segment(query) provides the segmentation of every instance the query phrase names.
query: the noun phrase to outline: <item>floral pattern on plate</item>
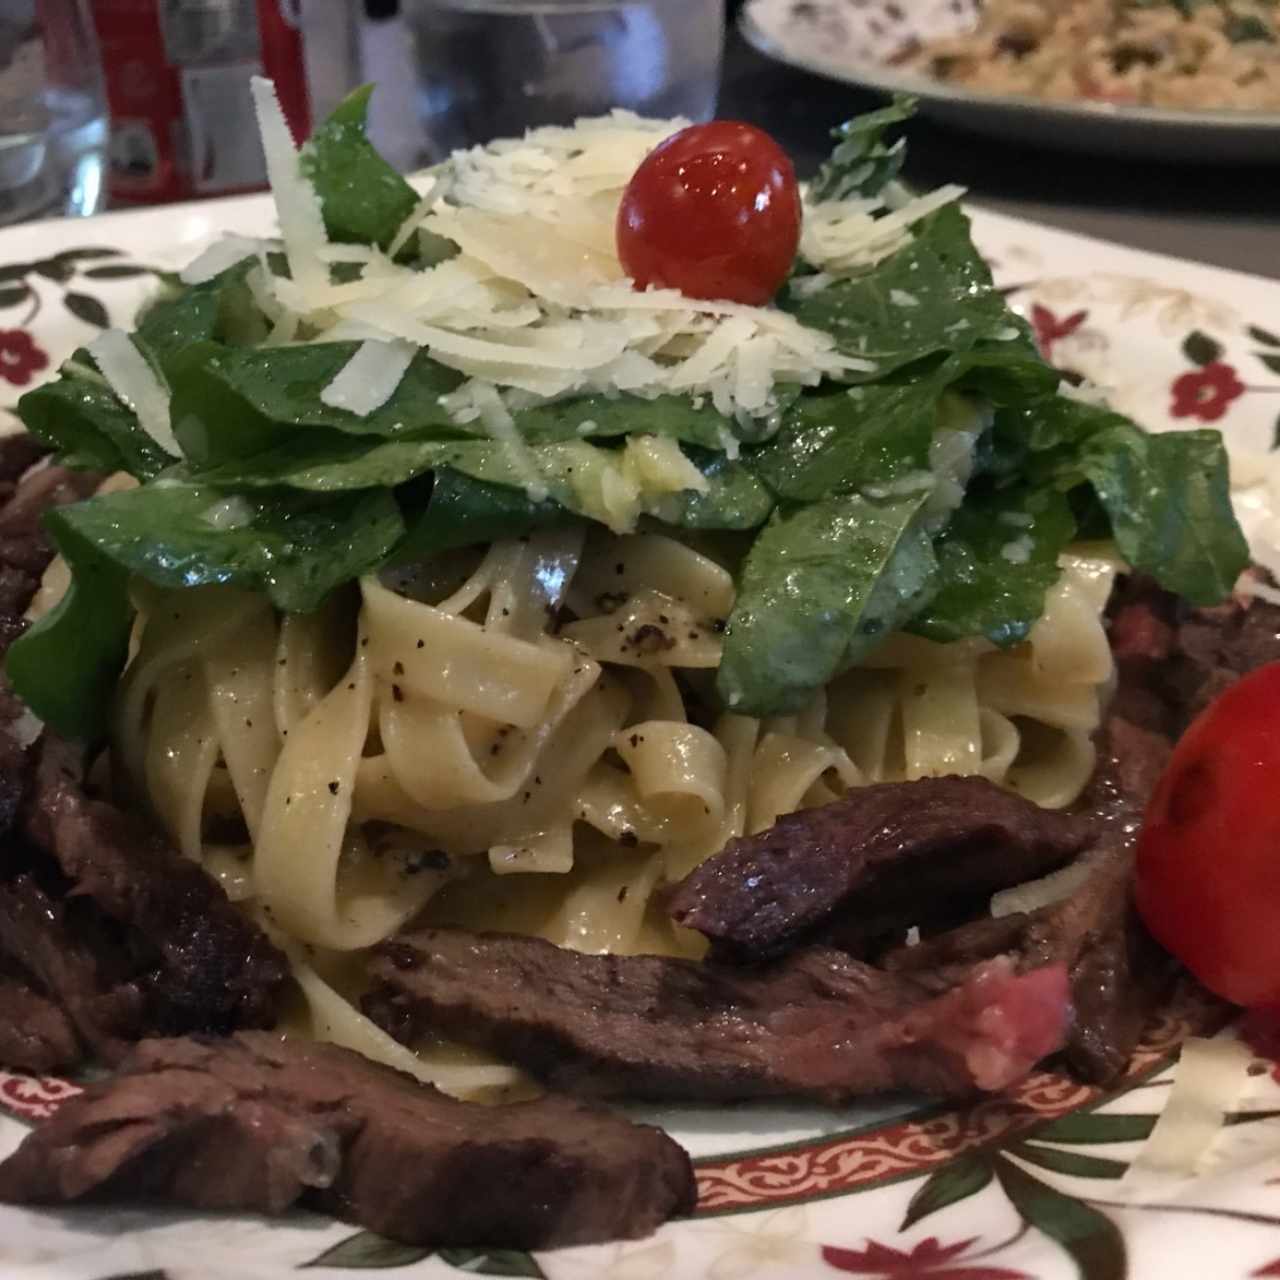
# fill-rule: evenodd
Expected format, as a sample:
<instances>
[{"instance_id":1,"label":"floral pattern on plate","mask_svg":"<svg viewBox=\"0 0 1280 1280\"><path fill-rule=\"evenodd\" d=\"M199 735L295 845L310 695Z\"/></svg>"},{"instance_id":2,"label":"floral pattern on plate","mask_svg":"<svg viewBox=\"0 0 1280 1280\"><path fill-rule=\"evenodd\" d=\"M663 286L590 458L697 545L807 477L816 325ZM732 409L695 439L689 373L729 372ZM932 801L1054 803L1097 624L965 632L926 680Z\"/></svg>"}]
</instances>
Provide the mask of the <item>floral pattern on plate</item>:
<instances>
[{"instance_id":1,"label":"floral pattern on plate","mask_svg":"<svg viewBox=\"0 0 1280 1280\"><path fill-rule=\"evenodd\" d=\"M1009 1095L966 1108L906 1106L854 1109L842 1115L748 1108L660 1117L694 1150L700 1197L697 1213L646 1240L544 1253L474 1249L422 1250L300 1212L280 1222L153 1210L88 1208L50 1214L0 1207L0 1273L8 1280L224 1280L279 1280L299 1269L333 1277L374 1269L423 1280L464 1274L545 1277L549 1280L837 1280L842 1275L888 1280L1215 1280L1280 1275L1280 1083L1264 1070L1253 1077L1202 1173L1151 1190L1129 1172L1174 1077L1178 1043L1222 1013L1193 1001L1155 1028L1118 1092L1104 1093L1051 1073L1038 1073ZM1272 283L1152 256L977 212L974 231L1011 303L1027 316L1047 357L1074 380L1095 383L1122 410L1155 430L1215 426L1239 449L1264 457L1280 443L1280 289ZM101 245L80 247L74 222L0 233L0 306L0 407L7 407L106 324L127 325L153 285L156 258L173 267L194 254L213 227L259 235L270 227L270 206L255 198L105 218ZM0 1157L69 1095L74 1083L0 1075ZM1251 490L1241 506L1260 554L1270 545L1271 500L1250 504Z\"/></svg>"}]
</instances>

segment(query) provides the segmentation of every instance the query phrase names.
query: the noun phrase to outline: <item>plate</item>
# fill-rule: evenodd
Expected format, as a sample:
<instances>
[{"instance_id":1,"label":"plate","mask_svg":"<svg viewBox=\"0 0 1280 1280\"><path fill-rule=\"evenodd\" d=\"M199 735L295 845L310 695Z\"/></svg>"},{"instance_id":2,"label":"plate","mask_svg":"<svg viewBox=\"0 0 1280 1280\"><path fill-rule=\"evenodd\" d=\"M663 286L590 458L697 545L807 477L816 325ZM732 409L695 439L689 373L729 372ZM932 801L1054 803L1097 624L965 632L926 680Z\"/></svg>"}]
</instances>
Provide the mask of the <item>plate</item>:
<instances>
[{"instance_id":1,"label":"plate","mask_svg":"<svg viewBox=\"0 0 1280 1280\"><path fill-rule=\"evenodd\" d=\"M478 1275L543 1276L551 1280L812 1280L1217 1280L1280 1275L1280 1084L1269 1069L1251 1075L1198 1175L1159 1181L1130 1170L1176 1076L1178 1046L1191 1028L1214 1024L1214 1011L1194 1002L1169 1012L1151 1033L1119 1089L1103 1093L1050 1073L1038 1073L1011 1094L958 1110L901 1098L839 1111L754 1106L633 1112L667 1127L696 1157L700 1201L693 1218L669 1224L648 1240L543 1253L447 1249L433 1256L306 1213L279 1221L137 1209L36 1212L0 1207L0 1275L9 1280L281 1280L302 1268L318 1280L381 1268L410 1280ZM1059 366L1106 388L1115 404L1154 430L1221 427L1241 464L1236 503L1259 556L1280 571L1280 527L1272 513L1272 479L1280 491L1280 454L1269 460L1280 436L1280 285L1245 275L1139 252L975 210L974 234L1011 301L1029 317L1047 354ZM272 207L264 197L240 197L0 231L0 413L106 324L127 324L158 272L180 266L219 232L270 233ZM0 1157L17 1147L26 1125L50 1114L76 1085L0 1073Z\"/></svg>"},{"instance_id":2,"label":"plate","mask_svg":"<svg viewBox=\"0 0 1280 1280\"><path fill-rule=\"evenodd\" d=\"M886 94L909 93L919 98L921 111L938 119L980 133L1035 147L1131 158L1219 164L1273 163L1280 150L1280 111L1184 110L1088 102L1056 103L1025 95L987 94L893 67L888 59L910 39L924 40L958 33L973 12L974 0L749 0L737 19L743 36L762 54L797 68L860 88Z\"/></svg>"}]
</instances>

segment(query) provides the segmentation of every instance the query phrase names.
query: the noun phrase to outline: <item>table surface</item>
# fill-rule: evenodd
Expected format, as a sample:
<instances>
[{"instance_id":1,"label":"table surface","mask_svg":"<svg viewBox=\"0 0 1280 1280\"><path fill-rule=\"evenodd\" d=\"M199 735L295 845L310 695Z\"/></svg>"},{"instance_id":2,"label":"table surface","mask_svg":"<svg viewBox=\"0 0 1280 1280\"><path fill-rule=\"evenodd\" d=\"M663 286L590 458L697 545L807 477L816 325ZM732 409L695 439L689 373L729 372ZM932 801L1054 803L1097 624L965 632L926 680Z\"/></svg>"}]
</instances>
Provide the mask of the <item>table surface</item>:
<instances>
[{"instance_id":1,"label":"table surface","mask_svg":"<svg viewBox=\"0 0 1280 1280\"><path fill-rule=\"evenodd\" d=\"M1280 143L1274 164L1259 166L1195 166L1095 158L998 141L918 118L912 122L905 179L923 190L951 180L967 186L971 203L1073 231L1150 250L1280 279ZM770 131L792 154L802 175L811 173L826 153L828 130L846 118L883 103L877 96L778 64L754 50L731 28L728 38L718 115L753 122Z\"/></svg>"}]
</instances>

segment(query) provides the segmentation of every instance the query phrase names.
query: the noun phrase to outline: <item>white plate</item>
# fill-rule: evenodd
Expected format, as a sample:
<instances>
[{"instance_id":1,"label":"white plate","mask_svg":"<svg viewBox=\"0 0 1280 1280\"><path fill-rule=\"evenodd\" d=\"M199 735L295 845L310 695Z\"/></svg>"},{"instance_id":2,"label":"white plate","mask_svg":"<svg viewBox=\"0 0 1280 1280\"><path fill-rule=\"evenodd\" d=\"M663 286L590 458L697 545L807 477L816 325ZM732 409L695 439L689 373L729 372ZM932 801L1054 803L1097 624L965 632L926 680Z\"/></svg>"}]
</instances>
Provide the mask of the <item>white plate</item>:
<instances>
[{"instance_id":1,"label":"white plate","mask_svg":"<svg viewBox=\"0 0 1280 1280\"><path fill-rule=\"evenodd\" d=\"M837 1280L842 1275L894 1280L1218 1280L1280 1274L1280 1120L1266 1117L1224 1129L1202 1174L1155 1188L1120 1178L1142 1144L1136 1140L1167 1095L1173 1049L1186 1029L1173 1013L1152 1034L1124 1088L1109 1096L1042 1072L1008 1096L962 1110L899 1102L840 1111L749 1106L653 1113L697 1158L701 1202L693 1219L668 1225L647 1241L531 1255L448 1251L432 1258L305 1213L278 1222L136 1209L0 1210L0 1276L5 1280L223 1280L280 1280L304 1265L320 1277L383 1266L412 1279L470 1274L543 1275L555 1280ZM975 213L975 235L1015 304L1031 317L1055 361L1109 388L1117 405L1155 429L1216 425L1258 465L1280 429L1280 285L1247 276L1129 250L987 213ZM97 332L94 319L126 324L150 283L146 268L177 268L220 230L268 233L272 218L266 199L249 197L0 231L0 408ZM48 1113L73 1085L0 1075L0 1157L17 1146L27 1122ZM1260 482L1236 495L1258 553L1280 567L1265 464L1253 467ZM1280 1088L1266 1072L1250 1079L1236 1108L1243 1113L1280 1113Z\"/></svg>"},{"instance_id":2,"label":"white plate","mask_svg":"<svg viewBox=\"0 0 1280 1280\"><path fill-rule=\"evenodd\" d=\"M1271 164L1280 156L1280 112L1156 108L1081 101L1077 103L1046 102L1033 96L984 93L893 67L888 59L912 33L922 39L955 32L957 16L971 6L973 0L923 0L765 0L750 0L739 15L739 26L746 40L764 54L794 67L863 89L887 94L908 93L919 97L922 112L970 130L1039 147L1134 158L1222 164ZM885 10L902 14L900 19L881 21Z\"/></svg>"}]
</instances>

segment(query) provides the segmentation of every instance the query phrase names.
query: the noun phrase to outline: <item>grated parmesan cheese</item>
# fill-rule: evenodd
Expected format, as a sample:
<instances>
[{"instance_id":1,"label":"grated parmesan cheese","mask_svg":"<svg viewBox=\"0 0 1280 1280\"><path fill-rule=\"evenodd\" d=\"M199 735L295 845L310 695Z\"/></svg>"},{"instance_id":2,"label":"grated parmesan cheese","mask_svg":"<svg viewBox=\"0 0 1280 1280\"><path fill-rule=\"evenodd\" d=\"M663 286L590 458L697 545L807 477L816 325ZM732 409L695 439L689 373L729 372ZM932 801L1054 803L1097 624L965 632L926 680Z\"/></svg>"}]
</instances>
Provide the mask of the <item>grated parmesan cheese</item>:
<instances>
[{"instance_id":1,"label":"grated parmesan cheese","mask_svg":"<svg viewBox=\"0 0 1280 1280\"><path fill-rule=\"evenodd\" d=\"M1253 1056L1242 1042L1227 1035L1213 1039L1189 1038L1183 1044L1171 1091L1148 1139L1120 1181L1119 1189L1128 1199L1139 1200L1166 1190L1170 1181L1194 1175L1221 1130L1227 1114L1235 1108L1248 1082L1247 1070Z\"/></svg>"},{"instance_id":2,"label":"grated parmesan cheese","mask_svg":"<svg viewBox=\"0 0 1280 1280\"><path fill-rule=\"evenodd\" d=\"M302 171L298 154L271 80L256 76L251 78L251 90L266 162L267 173L293 281L305 292L318 295L328 283L328 271L321 254L328 244L319 197Z\"/></svg>"},{"instance_id":3,"label":"grated parmesan cheese","mask_svg":"<svg viewBox=\"0 0 1280 1280\"><path fill-rule=\"evenodd\" d=\"M754 441L777 429L785 390L876 368L875 361L840 352L833 337L775 308L688 298L672 289L635 290L616 255L615 222L621 194L645 154L686 122L644 119L626 111L547 128L456 153L433 173L430 186L383 253L373 247L329 244L318 199L301 166L270 83L257 78L252 87L291 279L252 271L251 290L274 327L270 341L358 339L368 344L326 390L326 402L369 413L393 394L407 346L428 349L433 359L495 390L481 405L471 391L450 398L459 422L483 419L498 430L514 408L579 394L658 396L677 393L709 401ZM824 202L806 210L801 253L819 272L800 287L812 288L873 264L910 241L912 223L961 194L949 186L925 196ZM451 240L459 253L423 271L393 261L419 229ZM360 263L360 278L334 284L328 267L335 262ZM357 389L366 361L375 361L372 386ZM898 306L919 305L915 295L899 290Z\"/></svg>"},{"instance_id":4,"label":"grated parmesan cheese","mask_svg":"<svg viewBox=\"0 0 1280 1280\"><path fill-rule=\"evenodd\" d=\"M112 390L137 416L139 424L157 445L176 458L181 454L170 420L170 397L168 389L127 333L117 328L104 330L87 348Z\"/></svg>"},{"instance_id":5,"label":"grated parmesan cheese","mask_svg":"<svg viewBox=\"0 0 1280 1280\"><path fill-rule=\"evenodd\" d=\"M381 407L391 398L417 352L416 346L402 340L388 342L370 340L362 343L347 363L320 393L321 402L332 407L345 410L363 417Z\"/></svg>"},{"instance_id":6,"label":"grated parmesan cheese","mask_svg":"<svg viewBox=\"0 0 1280 1280\"><path fill-rule=\"evenodd\" d=\"M210 245L179 273L180 280L186 285L198 285L206 282L249 257L261 257L269 247L268 241L227 233Z\"/></svg>"}]
</instances>

